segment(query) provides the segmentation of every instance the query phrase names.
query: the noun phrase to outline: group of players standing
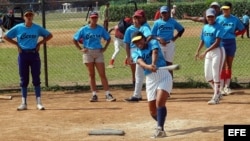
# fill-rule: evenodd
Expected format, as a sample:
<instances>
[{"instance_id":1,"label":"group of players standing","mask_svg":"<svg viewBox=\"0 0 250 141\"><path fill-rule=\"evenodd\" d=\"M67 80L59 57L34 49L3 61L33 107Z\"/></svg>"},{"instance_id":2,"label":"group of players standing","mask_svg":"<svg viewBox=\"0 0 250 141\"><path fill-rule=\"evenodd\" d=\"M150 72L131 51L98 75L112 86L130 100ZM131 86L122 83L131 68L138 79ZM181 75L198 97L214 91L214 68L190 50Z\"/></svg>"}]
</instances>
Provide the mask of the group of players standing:
<instances>
[{"instance_id":1,"label":"group of players standing","mask_svg":"<svg viewBox=\"0 0 250 141\"><path fill-rule=\"evenodd\" d=\"M196 21L200 21L205 23L202 29L201 36L200 35L201 40L198 46L195 56L197 58L205 59L204 67L205 77L208 82L213 89L214 93L212 99L207 103L213 105L218 104L223 95L230 95L232 92L230 88L230 84L232 75L232 65L236 50L236 37L243 34L246 30L244 25L241 20L237 17L231 14L232 8L232 3L228 2L224 2L221 7L216 1L210 4L210 8L206 10L205 14L205 18L199 17L201 18L193 17L186 17L189 19ZM206 49L203 53L199 53L203 44Z\"/></svg>"},{"instance_id":2,"label":"group of players standing","mask_svg":"<svg viewBox=\"0 0 250 141\"><path fill-rule=\"evenodd\" d=\"M133 96L124 100L130 102L137 102L142 99L141 92L144 79L146 76L146 90L149 109L150 114L157 123L156 131L153 137L157 138L166 136L164 129L164 125L167 114L166 102L169 97L172 90L173 77L173 73L159 68L168 65L172 65L175 51L175 42L177 38L181 37L184 32L184 27L173 18L170 17L170 8L163 5L160 9L160 18L153 23L152 30L147 21L144 10L137 10L132 17L133 24L127 28L121 43L126 47L127 63L130 65L132 73L132 80L135 81L135 88ZM205 63L204 67L205 73L205 77L214 90L214 95L208 104L217 104L223 93L229 94L230 90L229 85L232 72L232 64L236 49L236 35L240 35L244 30L244 26L239 19L230 14L233 5L229 2L225 2L221 8L217 2L211 3L211 8L207 9L205 19L200 18L205 23L201 33L201 40L195 55L196 58L205 58ZM32 23L34 13L30 9L24 13L25 19L25 23L20 24L7 32L4 38L18 47L19 51L19 69L21 81L22 93L22 103L17 110L27 110L27 88L29 81L29 66L30 66L33 79L33 83L37 97L37 107L40 111L45 109L41 103L40 84L40 69L41 65L40 58L38 53L40 45L52 38L52 34L46 30ZM98 102L95 74L95 67L100 77L103 87L106 93L106 100L111 102L116 100L111 94L109 90L109 86L105 71L104 60L104 53L109 45L111 38L109 34L105 28L97 24L99 15L94 11L89 14L89 24L82 27L73 35L73 42L78 49L83 53L83 62L87 68L92 95L90 102ZM200 50L204 44L207 50L200 54ZM39 36L46 37L41 41L37 43ZM103 48L101 41L102 37L106 41ZM174 35L175 29L178 32ZM219 14L221 9L223 14ZM25 39L23 35L28 35ZM17 37L17 41L12 39ZM82 39L82 43L78 42Z\"/></svg>"}]
</instances>

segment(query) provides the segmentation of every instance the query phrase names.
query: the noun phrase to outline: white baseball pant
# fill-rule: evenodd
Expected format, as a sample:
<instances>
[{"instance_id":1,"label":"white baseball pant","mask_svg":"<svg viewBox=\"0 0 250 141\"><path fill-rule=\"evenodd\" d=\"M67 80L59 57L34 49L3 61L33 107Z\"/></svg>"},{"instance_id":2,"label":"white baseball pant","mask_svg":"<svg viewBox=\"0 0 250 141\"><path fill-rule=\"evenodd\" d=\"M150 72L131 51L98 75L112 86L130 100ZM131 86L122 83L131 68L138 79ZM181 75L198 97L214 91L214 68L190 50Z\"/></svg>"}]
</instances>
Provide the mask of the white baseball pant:
<instances>
[{"instance_id":1,"label":"white baseball pant","mask_svg":"<svg viewBox=\"0 0 250 141\"><path fill-rule=\"evenodd\" d=\"M136 63L135 78L135 87L133 95L133 97L141 98L142 97L141 93L144 79L145 77L144 73L144 69L138 64ZM132 53L136 48L131 48L130 51L131 55Z\"/></svg>"},{"instance_id":2,"label":"white baseball pant","mask_svg":"<svg viewBox=\"0 0 250 141\"><path fill-rule=\"evenodd\" d=\"M225 52L224 47L218 47L208 52L205 57L204 68L205 77L206 81L210 81L213 80L213 82L220 82L220 76L222 68L224 63L225 57Z\"/></svg>"},{"instance_id":3,"label":"white baseball pant","mask_svg":"<svg viewBox=\"0 0 250 141\"><path fill-rule=\"evenodd\" d=\"M172 90L173 84L172 77L168 70L162 69L158 69L157 72L146 75L146 87L147 99L148 101L152 101L155 100L157 95L156 94L158 89L164 90L168 92L170 97L170 93Z\"/></svg>"},{"instance_id":4,"label":"white baseball pant","mask_svg":"<svg viewBox=\"0 0 250 141\"><path fill-rule=\"evenodd\" d=\"M165 45L160 44L161 50L166 61L169 62L173 62L175 51L175 45L173 41L170 41L169 43L164 46Z\"/></svg>"},{"instance_id":5,"label":"white baseball pant","mask_svg":"<svg viewBox=\"0 0 250 141\"><path fill-rule=\"evenodd\" d=\"M115 37L114 40L114 46L115 50L112 56L112 59L115 59L119 52L121 47L125 49L126 48L126 44L122 41L124 40Z\"/></svg>"}]
</instances>

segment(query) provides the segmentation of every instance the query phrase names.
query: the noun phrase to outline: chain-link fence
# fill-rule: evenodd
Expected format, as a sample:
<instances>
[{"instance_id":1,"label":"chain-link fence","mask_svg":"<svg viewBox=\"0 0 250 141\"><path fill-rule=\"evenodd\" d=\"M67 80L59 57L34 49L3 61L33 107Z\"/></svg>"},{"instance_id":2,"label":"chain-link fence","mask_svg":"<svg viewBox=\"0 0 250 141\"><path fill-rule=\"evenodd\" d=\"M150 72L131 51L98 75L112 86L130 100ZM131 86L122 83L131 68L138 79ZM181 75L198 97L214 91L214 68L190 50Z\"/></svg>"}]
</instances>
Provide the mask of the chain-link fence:
<instances>
[{"instance_id":1,"label":"chain-link fence","mask_svg":"<svg viewBox=\"0 0 250 141\"><path fill-rule=\"evenodd\" d=\"M29 3L24 4L20 3L16 4L24 8L34 8L36 14L33 21L41 25L45 24L47 29L52 32L53 38L47 43L46 50L41 47L40 54L42 61L42 69L41 76L42 86L69 86L76 86L89 85L88 76L88 72L82 61L82 55L75 47L72 41L73 34L82 26L87 24L88 20L86 17L91 7L94 10L98 10L101 14L102 9L101 6L107 1L88 1L90 3L78 1L62 1L58 2L54 1L45 1L45 22L43 22L42 7L41 2L37 1ZM181 65L181 69L174 72L174 82L205 82L203 70L204 60L195 61L194 55L199 42L199 36L203 24L187 20L182 19L182 14L189 11L178 8L179 3L175 2L177 6L177 13L179 18L177 21L181 23L185 28L185 34L175 42L176 48L174 63ZM17 47L5 41L0 44L0 88L19 88L19 79L17 61L18 52ZM245 35L245 38L237 37L237 51L233 66L233 77L232 81L239 83L250 83L250 74L248 71L248 66L250 63L250 57L248 54L250 41ZM126 56L125 50L122 48L115 60L115 68L110 69L106 69L106 72L110 85L119 84L132 84L132 77L130 67L124 66L124 60ZM106 67L114 51L113 40L109 46L108 50L104 53ZM0 7L2 13L15 5L15 3L9 4L2 4L1 2ZM119 7L120 3L113 1L111 7ZM110 28L118 23L118 21L111 21L109 27ZM100 79L96 73L97 84L100 85ZM148 19L151 26L153 17ZM125 13L131 13L132 16L133 11L125 11ZM102 19L99 19L99 25L103 23ZM244 10L246 8L247 4L246 6L242 5ZM154 14L157 9L154 11L150 11ZM137 8L141 8L139 4ZM112 39L113 37L113 33L111 33Z\"/></svg>"}]
</instances>

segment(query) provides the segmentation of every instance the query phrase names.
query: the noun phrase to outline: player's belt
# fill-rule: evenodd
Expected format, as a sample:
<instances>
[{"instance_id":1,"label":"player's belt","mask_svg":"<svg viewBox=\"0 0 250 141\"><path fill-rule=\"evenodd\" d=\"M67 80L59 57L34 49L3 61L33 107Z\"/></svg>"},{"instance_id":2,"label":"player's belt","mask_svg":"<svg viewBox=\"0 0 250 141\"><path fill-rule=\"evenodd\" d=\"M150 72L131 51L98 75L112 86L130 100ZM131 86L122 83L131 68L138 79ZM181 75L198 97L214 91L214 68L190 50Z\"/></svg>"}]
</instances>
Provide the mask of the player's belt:
<instances>
[{"instance_id":1,"label":"player's belt","mask_svg":"<svg viewBox=\"0 0 250 141\"><path fill-rule=\"evenodd\" d=\"M36 53L36 49L26 49L21 51L24 53Z\"/></svg>"}]
</instances>

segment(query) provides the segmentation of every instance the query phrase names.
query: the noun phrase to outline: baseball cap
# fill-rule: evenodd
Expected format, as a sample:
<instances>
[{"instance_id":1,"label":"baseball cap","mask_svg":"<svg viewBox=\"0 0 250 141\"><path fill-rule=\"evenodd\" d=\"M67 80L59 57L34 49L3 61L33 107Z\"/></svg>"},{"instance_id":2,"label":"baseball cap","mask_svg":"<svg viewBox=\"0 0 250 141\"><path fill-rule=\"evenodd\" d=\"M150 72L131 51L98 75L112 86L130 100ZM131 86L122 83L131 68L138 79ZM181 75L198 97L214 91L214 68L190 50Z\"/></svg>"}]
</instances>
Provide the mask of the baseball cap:
<instances>
[{"instance_id":1,"label":"baseball cap","mask_svg":"<svg viewBox=\"0 0 250 141\"><path fill-rule=\"evenodd\" d=\"M213 2L210 4L210 7L215 6L221 7L220 6L218 2Z\"/></svg>"},{"instance_id":2,"label":"baseball cap","mask_svg":"<svg viewBox=\"0 0 250 141\"><path fill-rule=\"evenodd\" d=\"M229 2L224 2L223 7L222 5L221 9L230 9L232 6L233 5Z\"/></svg>"},{"instance_id":3,"label":"baseball cap","mask_svg":"<svg viewBox=\"0 0 250 141\"><path fill-rule=\"evenodd\" d=\"M28 14L30 14L34 15L34 13L32 9L26 9L24 12L24 16Z\"/></svg>"},{"instance_id":4,"label":"baseball cap","mask_svg":"<svg viewBox=\"0 0 250 141\"><path fill-rule=\"evenodd\" d=\"M169 8L166 6L162 6L160 9L160 13L165 12L169 12Z\"/></svg>"},{"instance_id":5,"label":"baseball cap","mask_svg":"<svg viewBox=\"0 0 250 141\"><path fill-rule=\"evenodd\" d=\"M94 17L98 17L98 13L94 11L92 12L91 12L89 16L90 18Z\"/></svg>"},{"instance_id":6,"label":"baseball cap","mask_svg":"<svg viewBox=\"0 0 250 141\"><path fill-rule=\"evenodd\" d=\"M215 16L215 12L216 13L214 9L212 8L210 8L206 10L206 17L211 16Z\"/></svg>"},{"instance_id":7,"label":"baseball cap","mask_svg":"<svg viewBox=\"0 0 250 141\"><path fill-rule=\"evenodd\" d=\"M132 19L128 17L127 17L123 20L127 23L132 23Z\"/></svg>"},{"instance_id":8,"label":"baseball cap","mask_svg":"<svg viewBox=\"0 0 250 141\"><path fill-rule=\"evenodd\" d=\"M173 5L173 7L178 7L175 5Z\"/></svg>"},{"instance_id":9,"label":"baseball cap","mask_svg":"<svg viewBox=\"0 0 250 141\"><path fill-rule=\"evenodd\" d=\"M133 16L134 17L145 17L145 12L142 10L139 10L135 11L135 12Z\"/></svg>"},{"instance_id":10,"label":"baseball cap","mask_svg":"<svg viewBox=\"0 0 250 141\"><path fill-rule=\"evenodd\" d=\"M132 40L130 41L135 42L141 40L144 36L142 32L138 31L136 31L132 36Z\"/></svg>"}]
</instances>

